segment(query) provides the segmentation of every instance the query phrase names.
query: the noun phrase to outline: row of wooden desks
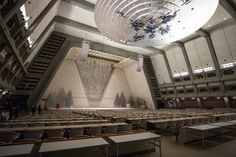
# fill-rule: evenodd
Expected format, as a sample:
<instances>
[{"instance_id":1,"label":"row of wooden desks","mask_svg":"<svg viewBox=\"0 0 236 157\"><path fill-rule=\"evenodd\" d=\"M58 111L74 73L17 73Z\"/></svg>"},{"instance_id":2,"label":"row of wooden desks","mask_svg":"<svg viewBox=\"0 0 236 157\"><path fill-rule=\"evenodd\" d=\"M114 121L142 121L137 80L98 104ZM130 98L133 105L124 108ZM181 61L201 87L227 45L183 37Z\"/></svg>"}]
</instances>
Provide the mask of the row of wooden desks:
<instances>
[{"instance_id":1,"label":"row of wooden desks","mask_svg":"<svg viewBox=\"0 0 236 157\"><path fill-rule=\"evenodd\" d=\"M98 124L92 124L76 125L69 125L57 126L53 126L37 127L22 127L6 128L0 128L0 132L11 132L28 131L45 130L49 130L62 129L67 129L80 128L97 127L115 126L117 126L130 125L126 123L100 123Z\"/></svg>"},{"instance_id":2,"label":"row of wooden desks","mask_svg":"<svg viewBox=\"0 0 236 157\"><path fill-rule=\"evenodd\" d=\"M5 125L11 125L18 124L16 125L20 124L25 125L40 124L47 124L45 125L49 124L53 124L51 123L56 124L61 124L65 123L69 124L78 123L101 123L110 122L107 120L96 120L92 119L94 120L82 120L66 121L57 121L49 122L51 121L39 122L17 122L3 123Z\"/></svg>"},{"instance_id":3,"label":"row of wooden desks","mask_svg":"<svg viewBox=\"0 0 236 157\"><path fill-rule=\"evenodd\" d=\"M78 118L44 118L46 119L42 118L40 118L36 119L38 118L32 119L22 119L10 120L9 123L20 122L38 122L51 121L49 122L54 121L70 121L85 120L92 120L95 118L91 117L80 117Z\"/></svg>"},{"instance_id":4,"label":"row of wooden desks","mask_svg":"<svg viewBox=\"0 0 236 157\"><path fill-rule=\"evenodd\" d=\"M201 138L202 140L202 144L204 148L205 146L205 137L208 132L215 132L217 130L219 131L220 135L224 136L224 129L230 127L236 126L236 120L232 120L234 121L229 121L216 123L212 123L204 125L191 126L187 127L188 129L197 131L201 133L201 136L192 135L191 132L188 132L188 135L195 137Z\"/></svg>"},{"instance_id":5,"label":"row of wooden desks","mask_svg":"<svg viewBox=\"0 0 236 157\"><path fill-rule=\"evenodd\" d=\"M42 143L39 150L39 154L43 155L48 153L62 151L72 150L91 147L103 147L105 151L105 156L108 157L109 153L109 143L105 140L102 138L90 138L88 139L70 140L66 141L62 141L50 142ZM123 143L129 142L140 141L150 140L154 140L154 144L160 149L160 157L161 157L161 136L153 133L147 132L143 132L145 133L139 133L126 135L112 136L108 137L109 140L116 144L116 156L118 157L119 155L119 145ZM0 157L6 156L25 155L29 155L31 152L33 148L34 144L24 144L20 145L2 146L0 146Z\"/></svg>"}]
</instances>

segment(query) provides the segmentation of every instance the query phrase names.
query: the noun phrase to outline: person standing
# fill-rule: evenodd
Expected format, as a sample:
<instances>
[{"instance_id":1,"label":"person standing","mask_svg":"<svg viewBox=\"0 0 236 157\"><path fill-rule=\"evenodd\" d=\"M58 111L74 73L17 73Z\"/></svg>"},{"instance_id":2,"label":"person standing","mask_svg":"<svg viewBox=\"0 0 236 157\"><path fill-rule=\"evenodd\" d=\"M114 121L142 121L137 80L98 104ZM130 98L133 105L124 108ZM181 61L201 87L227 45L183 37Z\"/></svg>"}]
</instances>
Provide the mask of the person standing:
<instances>
[{"instance_id":1,"label":"person standing","mask_svg":"<svg viewBox=\"0 0 236 157\"><path fill-rule=\"evenodd\" d=\"M38 107L38 115L40 115L42 111L41 106L40 104Z\"/></svg>"}]
</instances>

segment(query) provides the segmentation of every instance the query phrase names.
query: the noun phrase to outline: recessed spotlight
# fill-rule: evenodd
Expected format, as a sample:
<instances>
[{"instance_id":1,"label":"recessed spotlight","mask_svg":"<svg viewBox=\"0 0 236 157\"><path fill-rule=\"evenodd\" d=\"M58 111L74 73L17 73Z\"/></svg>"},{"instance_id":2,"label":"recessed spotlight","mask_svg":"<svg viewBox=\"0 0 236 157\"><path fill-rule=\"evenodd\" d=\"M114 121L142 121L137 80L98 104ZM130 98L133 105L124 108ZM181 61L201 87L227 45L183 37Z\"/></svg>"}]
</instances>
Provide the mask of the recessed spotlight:
<instances>
[{"instance_id":1,"label":"recessed spotlight","mask_svg":"<svg viewBox=\"0 0 236 157\"><path fill-rule=\"evenodd\" d=\"M225 20L227 20L226 16L224 19Z\"/></svg>"}]
</instances>

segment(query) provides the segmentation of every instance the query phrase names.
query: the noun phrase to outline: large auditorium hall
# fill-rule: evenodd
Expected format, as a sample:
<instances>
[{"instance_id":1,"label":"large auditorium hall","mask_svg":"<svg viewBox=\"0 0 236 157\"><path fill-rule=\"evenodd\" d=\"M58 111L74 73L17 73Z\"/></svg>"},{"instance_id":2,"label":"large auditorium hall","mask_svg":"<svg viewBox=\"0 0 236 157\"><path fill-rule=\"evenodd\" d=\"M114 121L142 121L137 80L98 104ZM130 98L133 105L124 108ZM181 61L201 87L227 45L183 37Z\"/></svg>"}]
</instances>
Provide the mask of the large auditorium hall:
<instances>
[{"instance_id":1,"label":"large auditorium hall","mask_svg":"<svg viewBox=\"0 0 236 157\"><path fill-rule=\"evenodd\" d=\"M236 157L236 0L0 0L0 157Z\"/></svg>"}]
</instances>

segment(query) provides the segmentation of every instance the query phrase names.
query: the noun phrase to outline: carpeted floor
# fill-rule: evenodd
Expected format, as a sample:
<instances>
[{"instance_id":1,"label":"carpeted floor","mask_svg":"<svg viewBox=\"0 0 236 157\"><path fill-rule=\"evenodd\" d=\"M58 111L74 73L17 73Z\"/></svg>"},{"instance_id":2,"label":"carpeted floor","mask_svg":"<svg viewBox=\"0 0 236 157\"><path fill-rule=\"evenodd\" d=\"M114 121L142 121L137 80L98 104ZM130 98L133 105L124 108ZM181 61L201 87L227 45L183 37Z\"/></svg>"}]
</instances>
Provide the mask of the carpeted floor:
<instances>
[{"instance_id":1,"label":"carpeted floor","mask_svg":"<svg viewBox=\"0 0 236 157\"><path fill-rule=\"evenodd\" d=\"M175 137L173 136L169 136L167 137L163 137L162 140L162 157L236 157L236 138L226 138L228 137L214 139L213 143L206 143L206 147L204 148L202 147L201 142L194 143L186 145L177 144L175 141ZM159 157L159 151L158 148L156 152L147 153L133 156L134 157Z\"/></svg>"}]
</instances>

